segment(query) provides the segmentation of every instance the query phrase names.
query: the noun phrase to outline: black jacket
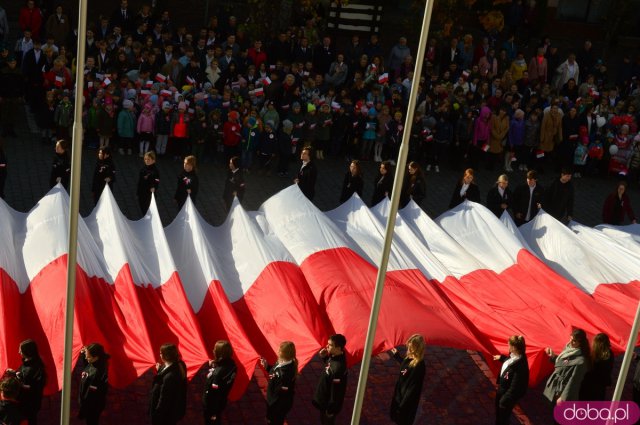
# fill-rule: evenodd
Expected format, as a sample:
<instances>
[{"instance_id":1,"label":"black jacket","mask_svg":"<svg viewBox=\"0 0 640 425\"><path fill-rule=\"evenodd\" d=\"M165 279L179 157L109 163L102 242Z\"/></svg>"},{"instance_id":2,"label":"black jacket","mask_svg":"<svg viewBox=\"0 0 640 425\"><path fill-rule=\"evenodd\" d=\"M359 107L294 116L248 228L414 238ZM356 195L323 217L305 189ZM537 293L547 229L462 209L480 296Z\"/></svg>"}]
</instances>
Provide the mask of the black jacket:
<instances>
[{"instance_id":1,"label":"black jacket","mask_svg":"<svg viewBox=\"0 0 640 425\"><path fill-rule=\"evenodd\" d=\"M161 365L156 376L154 377L150 396L150 413L152 424L156 425L177 423L186 413L186 396L187 390L186 367L183 362L177 362L167 366Z\"/></svg>"},{"instance_id":2,"label":"black jacket","mask_svg":"<svg viewBox=\"0 0 640 425\"><path fill-rule=\"evenodd\" d=\"M292 362L282 366L275 365L268 368L269 376L266 399L267 405L267 419L273 419L284 418L292 407L295 393L295 386L297 374L296 362Z\"/></svg>"},{"instance_id":3,"label":"black jacket","mask_svg":"<svg viewBox=\"0 0 640 425\"><path fill-rule=\"evenodd\" d=\"M13 400L5 399L7 400L0 400L0 423L4 425L22 425L24 417L21 411L17 401Z\"/></svg>"},{"instance_id":4,"label":"black jacket","mask_svg":"<svg viewBox=\"0 0 640 425\"><path fill-rule=\"evenodd\" d=\"M356 192L361 198L364 184L362 177L359 175L353 176L350 171L347 171L343 183L342 190L340 198L340 203L346 202Z\"/></svg>"},{"instance_id":5,"label":"black jacket","mask_svg":"<svg viewBox=\"0 0 640 425\"><path fill-rule=\"evenodd\" d=\"M346 392L348 373L346 362L346 356L344 354L336 356L329 356L325 358L325 368L318 382L312 403L315 407L332 415L336 414L341 410Z\"/></svg>"},{"instance_id":6,"label":"black jacket","mask_svg":"<svg viewBox=\"0 0 640 425\"><path fill-rule=\"evenodd\" d=\"M87 363L81 375L81 379L79 391L79 404L80 408L78 417L81 419L94 414L98 415L105 407L108 388L108 380L107 367L105 362L98 362L94 363Z\"/></svg>"},{"instance_id":7,"label":"black jacket","mask_svg":"<svg viewBox=\"0 0 640 425\"><path fill-rule=\"evenodd\" d=\"M92 191L97 200L107 183L105 180L106 178L110 178L109 186L112 187L112 185L115 181L115 166L111 157L109 157L103 160L98 160L95 167L93 179L92 184Z\"/></svg>"},{"instance_id":8,"label":"black jacket","mask_svg":"<svg viewBox=\"0 0 640 425\"><path fill-rule=\"evenodd\" d=\"M567 216L573 216L574 191L572 182L563 183L557 178L545 192L545 200L543 208L548 213L558 220L562 220Z\"/></svg>"},{"instance_id":9,"label":"black jacket","mask_svg":"<svg viewBox=\"0 0 640 425\"><path fill-rule=\"evenodd\" d=\"M137 188L137 193L138 197L151 197L150 189L157 189L160 181L158 171L156 166L157 165L153 164L149 166L143 166L139 172L139 176Z\"/></svg>"},{"instance_id":10,"label":"black jacket","mask_svg":"<svg viewBox=\"0 0 640 425\"><path fill-rule=\"evenodd\" d=\"M511 204L515 219L516 224L520 225L526 222L527 211L529 214L529 220L533 219L536 215L538 211L537 203L543 205L544 201L544 188L539 184L536 185L531 195L532 197L530 206L530 210L528 210L529 206L530 190L528 184L524 184L517 187L513 195L513 199Z\"/></svg>"},{"instance_id":11,"label":"black jacket","mask_svg":"<svg viewBox=\"0 0 640 425\"><path fill-rule=\"evenodd\" d=\"M519 359L510 364L503 373L498 376L497 381L498 386L497 391L497 396L498 407L506 409L513 408L519 399L525 395L528 387L529 377L529 373L528 360L524 354ZM507 360L508 356L501 356L500 360L503 362Z\"/></svg>"},{"instance_id":12,"label":"black jacket","mask_svg":"<svg viewBox=\"0 0 640 425\"><path fill-rule=\"evenodd\" d=\"M504 211L501 207L501 204L507 204L507 210L511 207L512 197L511 191L508 187L504 189L504 194L501 196L497 186L490 189L487 195L487 200L486 204L488 209L492 211L499 219Z\"/></svg>"},{"instance_id":13,"label":"black jacket","mask_svg":"<svg viewBox=\"0 0 640 425\"><path fill-rule=\"evenodd\" d=\"M195 203L197 197L199 186L199 180L198 176L195 171L188 172L184 171L177 177L177 185L174 197L180 209L183 206L189 196L187 190L191 190L190 196L193 203Z\"/></svg>"},{"instance_id":14,"label":"black jacket","mask_svg":"<svg viewBox=\"0 0 640 425\"><path fill-rule=\"evenodd\" d=\"M236 365L233 359L225 359L210 369L206 377L203 395L203 405L205 417L219 416L226 406L228 395L233 385L237 371Z\"/></svg>"},{"instance_id":15,"label":"black jacket","mask_svg":"<svg viewBox=\"0 0 640 425\"><path fill-rule=\"evenodd\" d=\"M239 201L243 200L245 189L245 182L242 170L238 169L234 172L228 170L223 193L223 199L229 207L233 201L234 191Z\"/></svg>"},{"instance_id":16,"label":"black jacket","mask_svg":"<svg viewBox=\"0 0 640 425\"><path fill-rule=\"evenodd\" d=\"M424 380L426 372L426 367L424 361L420 361L414 368L409 366L411 359L407 358L404 359L397 353L393 356L401 363L400 372L394 391L391 403L390 412L390 416L393 422L397 424L409 425L413 424L419 404Z\"/></svg>"},{"instance_id":17,"label":"black jacket","mask_svg":"<svg viewBox=\"0 0 640 425\"><path fill-rule=\"evenodd\" d=\"M71 164L68 156L66 152L62 154L55 154L53 161L52 166L49 185L53 188L57 183L57 179L60 178L60 183L68 190L69 186L71 169Z\"/></svg>"},{"instance_id":18,"label":"black jacket","mask_svg":"<svg viewBox=\"0 0 640 425\"><path fill-rule=\"evenodd\" d=\"M400 204L400 207L403 208L412 200L419 206L423 201L426 195L426 181L422 175L416 175L415 181L412 181L412 176L409 174L407 174L403 183L403 187Z\"/></svg>"},{"instance_id":19,"label":"black jacket","mask_svg":"<svg viewBox=\"0 0 640 425\"><path fill-rule=\"evenodd\" d=\"M374 191L371 202L371 206L374 206L384 199L386 197L390 197L392 192L394 178L389 169L385 175L379 174L378 175L374 183Z\"/></svg>"},{"instance_id":20,"label":"black jacket","mask_svg":"<svg viewBox=\"0 0 640 425\"><path fill-rule=\"evenodd\" d=\"M467 200L479 203L481 202L480 193L478 186L472 182L465 193L464 196L460 196L460 192L462 188L462 184L460 181L456 186L452 195L451 202L450 200L449 208L453 208Z\"/></svg>"},{"instance_id":21,"label":"black jacket","mask_svg":"<svg viewBox=\"0 0 640 425\"><path fill-rule=\"evenodd\" d=\"M44 368L44 364L40 358L25 360L17 371L16 377L21 381L22 387L18 400L22 411L25 415L31 415L40 411L44 388L46 383L46 374Z\"/></svg>"},{"instance_id":22,"label":"black jacket","mask_svg":"<svg viewBox=\"0 0 640 425\"><path fill-rule=\"evenodd\" d=\"M610 351L609 359L596 361L593 364L591 370L586 373L583 379L580 391L579 399L586 401L605 401L606 388L612 384L612 373L614 362L614 354Z\"/></svg>"},{"instance_id":23,"label":"black jacket","mask_svg":"<svg viewBox=\"0 0 640 425\"><path fill-rule=\"evenodd\" d=\"M298 185L300 189L307 198L312 201L315 195L315 188L317 176L317 169L314 162L310 160L305 166L300 168L297 175Z\"/></svg>"}]
</instances>

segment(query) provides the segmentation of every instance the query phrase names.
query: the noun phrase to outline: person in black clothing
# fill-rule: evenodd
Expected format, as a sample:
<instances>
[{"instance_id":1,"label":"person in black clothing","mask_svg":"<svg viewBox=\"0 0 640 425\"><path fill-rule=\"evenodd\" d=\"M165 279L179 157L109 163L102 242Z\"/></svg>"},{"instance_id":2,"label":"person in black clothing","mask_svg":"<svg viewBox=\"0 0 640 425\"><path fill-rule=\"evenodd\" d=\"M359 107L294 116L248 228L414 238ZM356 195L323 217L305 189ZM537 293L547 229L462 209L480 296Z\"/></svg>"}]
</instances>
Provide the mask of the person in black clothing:
<instances>
[{"instance_id":1,"label":"person in black clothing","mask_svg":"<svg viewBox=\"0 0 640 425\"><path fill-rule=\"evenodd\" d=\"M591 360L591 368L584 376L580 390L579 399L585 401L605 401L606 388L612 384L612 373L614 362L614 355L611 349L609 337L603 333L599 333L594 338L592 343Z\"/></svg>"},{"instance_id":2,"label":"person in black clothing","mask_svg":"<svg viewBox=\"0 0 640 425\"><path fill-rule=\"evenodd\" d=\"M329 337L327 346L321 350L319 354L325 363L325 369L318 382L312 403L316 408L320 410L320 421L322 425L334 425L336 416L341 410L346 392L348 373L345 354L346 338L340 334L336 334Z\"/></svg>"},{"instance_id":3,"label":"person in black clothing","mask_svg":"<svg viewBox=\"0 0 640 425\"><path fill-rule=\"evenodd\" d=\"M186 373L186 366L181 359L177 347L173 344L163 344L160 348L160 358L163 364L156 364L157 371L157 375L154 377L150 397L150 414L152 425L175 425L186 413L187 382Z\"/></svg>"},{"instance_id":4,"label":"person in black clothing","mask_svg":"<svg viewBox=\"0 0 640 425\"><path fill-rule=\"evenodd\" d=\"M156 190L160 182L160 176L158 173L158 169L156 166L156 156L155 152L151 151L144 154L144 165L138 175L138 203L140 206L140 210L143 215L146 214L150 204L151 204L151 196Z\"/></svg>"},{"instance_id":5,"label":"person in black clothing","mask_svg":"<svg viewBox=\"0 0 640 425\"><path fill-rule=\"evenodd\" d=\"M55 146L55 154L52 165L49 185L52 187L59 183L68 191L69 187L71 168L69 157L67 152L68 148L68 144L66 140L58 140Z\"/></svg>"},{"instance_id":6,"label":"person in black clothing","mask_svg":"<svg viewBox=\"0 0 640 425\"><path fill-rule=\"evenodd\" d=\"M572 173L569 169L563 169L560 178L554 181L551 185L545 192L545 196L544 207L545 211L561 222L566 223L572 220L573 213L574 191L573 184L571 183Z\"/></svg>"},{"instance_id":7,"label":"person in black clothing","mask_svg":"<svg viewBox=\"0 0 640 425\"><path fill-rule=\"evenodd\" d=\"M222 424L222 413L227 403L227 399L236 377L237 369L235 362L232 358L233 354L233 350L231 344L225 340L220 340L216 342L213 350L214 358L209 361L210 368L205 380L203 396L204 425L218 425Z\"/></svg>"},{"instance_id":8,"label":"person in black clothing","mask_svg":"<svg viewBox=\"0 0 640 425\"><path fill-rule=\"evenodd\" d=\"M390 197L392 192L394 176L393 175L393 167L390 161L383 161L380 165L379 169L379 173L376 178L374 187L374 191L371 202L371 206L376 205L386 197Z\"/></svg>"},{"instance_id":9,"label":"person in black clothing","mask_svg":"<svg viewBox=\"0 0 640 425\"><path fill-rule=\"evenodd\" d=\"M526 349L526 345L524 337L520 335L513 335L508 339L509 349L509 356L500 355L496 355L492 358L503 363L500 373L497 379L496 408L496 425L508 425L510 422L511 413L518 400L524 396L527 390L529 379L529 371L528 362L525 353Z\"/></svg>"},{"instance_id":10,"label":"person in black clothing","mask_svg":"<svg viewBox=\"0 0 640 425\"><path fill-rule=\"evenodd\" d=\"M533 219L536 215L538 211L542 206L544 194L544 190L542 186L537 183L537 172L534 170L528 170L526 178L526 183L517 187L513 195L513 201L511 205L513 210L516 225L519 226Z\"/></svg>"},{"instance_id":11,"label":"person in black clothing","mask_svg":"<svg viewBox=\"0 0 640 425\"><path fill-rule=\"evenodd\" d=\"M426 371L424 359L426 344L423 336L418 334L414 334L406 341L407 353L404 359L395 348L391 350L394 357L401 364L399 376L395 387L390 409L390 416L392 421L397 424L404 425L413 425L419 404Z\"/></svg>"},{"instance_id":12,"label":"person in black clothing","mask_svg":"<svg viewBox=\"0 0 640 425\"><path fill-rule=\"evenodd\" d=\"M46 382L46 374L44 369L44 365L39 354L37 345L34 340L29 339L22 342L19 347L19 353L22 358L22 364L17 371L8 370L7 372L14 372L16 377L22 385L18 399L21 410L29 425L36 425L38 413L41 407L43 393Z\"/></svg>"},{"instance_id":13,"label":"person in black clothing","mask_svg":"<svg viewBox=\"0 0 640 425\"><path fill-rule=\"evenodd\" d=\"M493 212L499 219L504 211L508 210L512 201L512 195L508 185L509 183L507 174L503 174L499 176L495 186L487 193L487 208Z\"/></svg>"},{"instance_id":14,"label":"person in black clothing","mask_svg":"<svg viewBox=\"0 0 640 425\"><path fill-rule=\"evenodd\" d=\"M400 203L400 208L404 208L412 199L419 207L424 200L426 193L426 180L423 172L418 162L414 161L411 161L408 166L408 174L405 178Z\"/></svg>"},{"instance_id":15,"label":"person in black clothing","mask_svg":"<svg viewBox=\"0 0 640 425\"><path fill-rule=\"evenodd\" d=\"M199 186L199 179L196 170L196 156L190 155L185 158L183 164L183 170L178 177L176 191L174 197L174 199L179 209L182 208L188 197L191 197L192 202L195 204Z\"/></svg>"},{"instance_id":16,"label":"person in black clothing","mask_svg":"<svg viewBox=\"0 0 640 425\"><path fill-rule=\"evenodd\" d=\"M296 358L296 349L294 343L290 341L285 341L280 344L277 363L273 366L269 366L265 358L261 359L261 363L264 368L269 374L269 379L266 398L267 408L267 423L271 425L283 425L287 414L292 409L295 392L295 385L298 372L298 362Z\"/></svg>"},{"instance_id":17,"label":"person in black clothing","mask_svg":"<svg viewBox=\"0 0 640 425\"><path fill-rule=\"evenodd\" d=\"M0 423L4 425L20 425L24 423L24 418L19 405L18 398L21 388L21 382L15 377L10 376L3 379L0 383Z\"/></svg>"},{"instance_id":18,"label":"person in black clothing","mask_svg":"<svg viewBox=\"0 0 640 425\"><path fill-rule=\"evenodd\" d=\"M81 379L79 393L79 408L78 419L84 419L87 425L94 425L99 423L100 416L105 407L108 388L108 360L110 356L106 353L103 346L98 343L93 343L82 348L81 353L84 357L86 365L81 375Z\"/></svg>"},{"instance_id":19,"label":"person in black clothing","mask_svg":"<svg viewBox=\"0 0 640 425\"><path fill-rule=\"evenodd\" d=\"M3 139L0 138L0 198L3 199L5 198L5 186L7 175L7 158L4 149L4 144Z\"/></svg>"},{"instance_id":20,"label":"person in black clothing","mask_svg":"<svg viewBox=\"0 0 640 425\"><path fill-rule=\"evenodd\" d=\"M107 183L111 189L115 178L115 168L109 147L104 147L98 150L98 159L94 173L92 185L92 193L96 205L104 188Z\"/></svg>"},{"instance_id":21,"label":"person in black clothing","mask_svg":"<svg viewBox=\"0 0 640 425\"><path fill-rule=\"evenodd\" d=\"M362 172L359 160L352 160L349 166L349 169L346 174L343 182L342 191L340 197L340 203L346 202L356 192L361 198L362 196L364 182L362 176Z\"/></svg>"},{"instance_id":22,"label":"person in black clothing","mask_svg":"<svg viewBox=\"0 0 640 425\"><path fill-rule=\"evenodd\" d=\"M449 208L454 208L466 200L481 203L479 187L474 182L474 170L468 167L465 171L461 180L457 184L454 190L449 206Z\"/></svg>"},{"instance_id":23,"label":"person in black clothing","mask_svg":"<svg viewBox=\"0 0 640 425\"><path fill-rule=\"evenodd\" d=\"M240 167L240 158L237 156L233 156L229 161L229 170L228 170L223 193L223 198L226 210L229 211L231 207L234 197L237 197L240 202L242 201L245 190L245 182L243 173Z\"/></svg>"},{"instance_id":24,"label":"person in black clothing","mask_svg":"<svg viewBox=\"0 0 640 425\"><path fill-rule=\"evenodd\" d=\"M300 189L307 198L312 201L315 195L315 188L317 176L317 170L315 164L312 160L312 156L311 147L304 147L301 152L300 158L302 162L302 166L298 172L297 177L293 182L298 185Z\"/></svg>"},{"instance_id":25,"label":"person in black clothing","mask_svg":"<svg viewBox=\"0 0 640 425\"><path fill-rule=\"evenodd\" d=\"M279 134L277 144L278 159L277 172L279 177L286 177L288 171L289 161L292 155L292 138L291 136L293 128L293 123L289 120L284 120L282 123L282 128Z\"/></svg>"}]
</instances>

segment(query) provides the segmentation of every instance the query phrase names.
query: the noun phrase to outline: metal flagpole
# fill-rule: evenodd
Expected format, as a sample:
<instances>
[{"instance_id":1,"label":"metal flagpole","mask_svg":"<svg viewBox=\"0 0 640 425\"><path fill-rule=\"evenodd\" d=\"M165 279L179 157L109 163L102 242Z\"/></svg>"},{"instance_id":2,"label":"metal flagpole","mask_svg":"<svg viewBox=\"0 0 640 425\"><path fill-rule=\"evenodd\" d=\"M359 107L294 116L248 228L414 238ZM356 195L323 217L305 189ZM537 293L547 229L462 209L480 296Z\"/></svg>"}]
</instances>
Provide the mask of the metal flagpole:
<instances>
[{"instance_id":1,"label":"metal flagpole","mask_svg":"<svg viewBox=\"0 0 640 425\"><path fill-rule=\"evenodd\" d=\"M418 86L420 81L427 42L427 38L434 0L426 0L421 31L416 58L416 62L408 105L408 110L405 120L402 142L399 153L391 199L391 206L387 222L383 250L377 277L372 306L361 367L359 377L354 408L351 421L351 425L359 424L366 386L377 324L391 245L405 172L410 136L410 127L413 121L418 95Z\"/></svg>"},{"instance_id":2,"label":"metal flagpole","mask_svg":"<svg viewBox=\"0 0 640 425\"><path fill-rule=\"evenodd\" d=\"M69 425L70 415L71 383L74 314L76 279L77 251L77 242L81 168L83 137L82 115L83 105L84 72L86 36L86 13L88 0L78 0L79 5L76 78L75 83L75 103L72 145L71 174L68 240L67 281L65 324L62 397L60 425Z\"/></svg>"},{"instance_id":3,"label":"metal flagpole","mask_svg":"<svg viewBox=\"0 0 640 425\"><path fill-rule=\"evenodd\" d=\"M620 401L630 366L633 355L634 348L636 344L640 327L640 302L639 302L626 349L616 385L612 399L612 403ZM605 425L609 425L613 424L613 420L610 415Z\"/></svg>"}]
</instances>

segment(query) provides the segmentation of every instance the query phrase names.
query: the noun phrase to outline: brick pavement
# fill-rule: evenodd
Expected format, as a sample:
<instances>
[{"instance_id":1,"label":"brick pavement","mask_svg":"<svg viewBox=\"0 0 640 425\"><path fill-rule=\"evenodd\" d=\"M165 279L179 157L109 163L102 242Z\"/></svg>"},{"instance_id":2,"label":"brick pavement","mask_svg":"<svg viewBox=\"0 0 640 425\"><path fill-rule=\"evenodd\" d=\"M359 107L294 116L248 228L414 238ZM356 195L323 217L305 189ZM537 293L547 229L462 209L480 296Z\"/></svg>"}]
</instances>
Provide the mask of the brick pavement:
<instances>
[{"instance_id":1,"label":"brick pavement","mask_svg":"<svg viewBox=\"0 0 640 425\"><path fill-rule=\"evenodd\" d=\"M480 425L493 423L494 397L493 380L485 363L476 354L442 347L429 347L427 355L427 376L416 423L444 425ZM6 148L9 159L9 174L6 193L9 205L20 211L28 211L46 193L53 147L42 145L38 135L30 133L29 116L25 115L16 128L20 137L6 139ZM372 363L361 424L389 424L387 412L398 366L386 353L376 357ZM110 391L109 410L103 421L107 424L132 424L147 423L146 410L151 373L150 372L126 389ZM225 171L220 163L211 162L199 165L201 189L196 206L206 220L215 225L225 220L221 197ZM576 193L575 219L587 225L598 225L602 202L614 184L614 179L575 179ZM230 404L225 414L227 424L264 424L264 375L258 370L247 391L239 401ZM131 219L140 218L135 195L136 178L142 160L136 156L113 155L118 172L114 194L124 214ZM298 382L296 399L288 424L316 424L316 413L310 403L318 374L322 366L316 358L303 371ZM330 159L318 163L320 177L315 203L322 210L336 208L346 164L345 159ZM444 168L441 173L429 173L427 198L423 206L433 218L445 211L459 172ZM157 200L163 223L168 225L178 212L172 200L176 177L182 164L165 158L158 160L162 181ZM243 205L249 210L255 210L270 196L291 183L290 179L252 174L247 177L247 193ZM523 415L511 423L543 425L549 423L550 410L544 401L539 387L529 391L521 403ZM81 198L81 213L86 216L93 208L90 187L96 154L96 150L84 150ZM201 423L199 394L203 379L201 372L190 385L191 402L188 415L181 423ZM44 424L58 423L60 394L45 399L41 417ZM350 372L351 376L345 408L339 419L338 424L349 423L359 368L355 365ZM477 179L484 197L498 173L478 170ZM376 164L364 163L365 179L369 184L365 186L364 199L370 200ZM634 188L630 192L636 211L640 211L638 189ZM511 173L512 181L524 180L523 173ZM554 177L547 175L540 178L543 185ZM292 175L297 165L291 164ZM625 396L630 397L628 388Z\"/></svg>"}]
</instances>

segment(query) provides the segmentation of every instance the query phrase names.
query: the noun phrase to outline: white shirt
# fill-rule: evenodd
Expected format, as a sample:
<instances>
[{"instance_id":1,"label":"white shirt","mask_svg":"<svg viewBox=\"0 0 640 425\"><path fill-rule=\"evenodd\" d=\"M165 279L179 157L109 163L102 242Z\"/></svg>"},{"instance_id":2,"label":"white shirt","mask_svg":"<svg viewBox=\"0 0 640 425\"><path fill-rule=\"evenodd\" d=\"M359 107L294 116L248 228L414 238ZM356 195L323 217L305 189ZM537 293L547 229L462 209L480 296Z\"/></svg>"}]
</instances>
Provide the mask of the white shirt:
<instances>
[{"instance_id":1,"label":"white shirt","mask_svg":"<svg viewBox=\"0 0 640 425\"><path fill-rule=\"evenodd\" d=\"M509 359L505 361L502 365L501 371L500 373L501 377L502 375L509 366L520 358L521 356L511 353Z\"/></svg>"},{"instance_id":2,"label":"white shirt","mask_svg":"<svg viewBox=\"0 0 640 425\"><path fill-rule=\"evenodd\" d=\"M460 191L460 196L463 197L465 196L467 189L468 191L469 185L470 184L463 183L463 184Z\"/></svg>"},{"instance_id":3,"label":"white shirt","mask_svg":"<svg viewBox=\"0 0 640 425\"><path fill-rule=\"evenodd\" d=\"M534 184L533 188L532 186L529 186L529 190L530 194L529 199L527 211L525 218L525 221L529 221L531 218L531 213L532 199L532 195L534 190L536 186Z\"/></svg>"}]
</instances>

